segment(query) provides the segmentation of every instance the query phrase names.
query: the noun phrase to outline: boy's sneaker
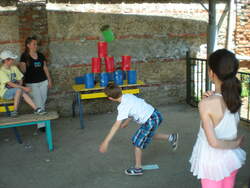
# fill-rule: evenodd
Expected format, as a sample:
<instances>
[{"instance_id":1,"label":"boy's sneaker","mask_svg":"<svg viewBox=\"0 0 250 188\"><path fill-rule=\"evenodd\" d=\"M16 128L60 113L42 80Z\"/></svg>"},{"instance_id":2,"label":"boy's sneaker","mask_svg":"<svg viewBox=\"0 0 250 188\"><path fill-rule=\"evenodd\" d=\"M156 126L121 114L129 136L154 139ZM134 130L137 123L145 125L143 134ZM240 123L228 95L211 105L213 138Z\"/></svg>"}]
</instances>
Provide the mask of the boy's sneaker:
<instances>
[{"instance_id":1,"label":"boy's sneaker","mask_svg":"<svg viewBox=\"0 0 250 188\"><path fill-rule=\"evenodd\" d=\"M169 140L169 142L172 146L173 151L175 151L178 147L178 141L179 137L178 133L172 133L169 137L168 142Z\"/></svg>"},{"instance_id":2,"label":"boy's sneaker","mask_svg":"<svg viewBox=\"0 0 250 188\"><path fill-rule=\"evenodd\" d=\"M125 170L125 174L130 175L132 176L143 175L143 171L142 168L138 168L132 167L130 168Z\"/></svg>"},{"instance_id":3,"label":"boy's sneaker","mask_svg":"<svg viewBox=\"0 0 250 188\"><path fill-rule=\"evenodd\" d=\"M18 112L17 111L13 111L11 112L10 113L10 117L17 117L18 116Z\"/></svg>"},{"instance_id":4,"label":"boy's sneaker","mask_svg":"<svg viewBox=\"0 0 250 188\"><path fill-rule=\"evenodd\" d=\"M34 114L40 115L44 115L48 113L44 110L40 108L37 108L34 112Z\"/></svg>"}]
</instances>

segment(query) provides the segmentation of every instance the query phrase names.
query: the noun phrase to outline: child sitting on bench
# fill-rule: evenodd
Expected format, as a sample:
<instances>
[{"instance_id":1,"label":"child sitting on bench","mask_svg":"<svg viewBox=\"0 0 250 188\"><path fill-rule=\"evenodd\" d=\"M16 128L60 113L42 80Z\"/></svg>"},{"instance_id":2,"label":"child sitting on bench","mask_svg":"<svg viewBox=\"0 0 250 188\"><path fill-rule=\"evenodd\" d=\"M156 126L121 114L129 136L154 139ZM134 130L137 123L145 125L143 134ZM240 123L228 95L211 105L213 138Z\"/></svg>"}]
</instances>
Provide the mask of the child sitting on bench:
<instances>
[{"instance_id":1,"label":"child sitting on bench","mask_svg":"<svg viewBox=\"0 0 250 188\"><path fill-rule=\"evenodd\" d=\"M30 97L27 93L31 91L30 87L26 87L22 86L22 81L23 75L15 65L13 65L14 60L18 57L10 51L6 50L3 50L0 55L0 59L2 60L2 64L0 68L0 97L7 100L11 100L14 99L14 111L10 112L10 117L14 117L18 116L18 107L21 96L24 98L25 102L31 106L34 111L35 114L41 115L46 114L46 112L36 106Z\"/></svg>"}]
</instances>

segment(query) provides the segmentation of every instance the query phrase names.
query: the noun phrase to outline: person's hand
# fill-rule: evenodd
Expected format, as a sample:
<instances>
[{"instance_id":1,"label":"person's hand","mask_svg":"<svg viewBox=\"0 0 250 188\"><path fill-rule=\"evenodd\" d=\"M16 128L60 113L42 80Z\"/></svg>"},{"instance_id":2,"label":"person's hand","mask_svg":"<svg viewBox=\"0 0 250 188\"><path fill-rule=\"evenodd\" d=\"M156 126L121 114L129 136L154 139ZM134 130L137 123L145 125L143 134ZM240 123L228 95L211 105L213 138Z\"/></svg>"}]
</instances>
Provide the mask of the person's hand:
<instances>
[{"instance_id":1,"label":"person's hand","mask_svg":"<svg viewBox=\"0 0 250 188\"><path fill-rule=\"evenodd\" d=\"M48 80L48 87L49 89L52 88L52 81L50 80Z\"/></svg>"},{"instance_id":2,"label":"person's hand","mask_svg":"<svg viewBox=\"0 0 250 188\"><path fill-rule=\"evenodd\" d=\"M127 127L129 123L127 122L128 123L124 122L126 123L122 123L120 127L122 128L126 128Z\"/></svg>"},{"instance_id":3,"label":"person's hand","mask_svg":"<svg viewBox=\"0 0 250 188\"><path fill-rule=\"evenodd\" d=\"M28 93L31 92L31 88L29 87L24 87L23 90Z\"/></svg>"},{"instance_id":4,"label":"person's hand","mask_svg":"<svg viewBox=\"0 0 250 188\"><path fill-rule=\"evenodd\" d=\"M107 152L108 147L108 143L104 141L104 143L103 141L99 147L99 152L103 153Z\"/></svg>"},{"instance_id":5,"label":"person's hand","mask_svg":"<svg viewBox=\"0 0 250 188\"><path fill-rule=\"evenodd\" d=\"M203 99L208 97L214 95L214 91L207 91L203 93L202 98Z\"/></svg>"},{"instance_id":6,"label":"person's hand","mask_svg":"<svg viewBox=\"0 0 250 188\"><path fill-rule=\"evenodd\" d=\"M243 136L239 136L239 138L238 136L236 140L237 144L237 147L243 146L242 145L245 137Z\"/></svg>"}]
</instances>

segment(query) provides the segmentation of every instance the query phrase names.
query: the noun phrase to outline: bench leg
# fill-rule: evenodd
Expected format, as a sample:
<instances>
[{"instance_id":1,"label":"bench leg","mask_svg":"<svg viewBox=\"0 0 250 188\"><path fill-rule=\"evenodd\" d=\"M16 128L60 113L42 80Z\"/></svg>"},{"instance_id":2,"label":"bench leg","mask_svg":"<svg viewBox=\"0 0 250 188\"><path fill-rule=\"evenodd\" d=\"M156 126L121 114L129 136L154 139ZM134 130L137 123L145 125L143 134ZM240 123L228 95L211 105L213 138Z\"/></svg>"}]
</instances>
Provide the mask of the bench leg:
<instances>
[{"instance_id":1,"label":"bench leg","mask_svg":"<svg viewBox=\"0 0 250 188\"><path fill-rule=\"evenodd\" d=\"M50 151L54 150L53 149L52 134L50 120L49 120L45 122L46 130L46 136L49 150Z\"/></svg>"},{"instance_id":2,"label":"bench leg","mask_svg":"<svg viewBox=\"0 0 250 188\"><path fill-rule=\"evenodd\" d=\"M22 140L20 135L16 127L13 127L13 130L15 134L17 140L19 144L22 144Z\"/></svg>"},{"instance_id":3,"label":"bench leg","mask_svg":"<svg viewBox=\"0 0 250 188\"><path fill-rule=\"evenodd\" d=\"M78 94L74 93L73 94L72 110L72 117L75 117L75 110L76 106L77 96L76 95Z\"/></svg>"},{"instance_id":4,"label":"bench leg","mask_svg":"<svg viewBox=\"0 0 250 188\"><path fill-rule=\"evenodd\" d=\"M10 116L11 114L10 110L9 109L9 105L8 104L4 104L4 105L6 112L7 116Z\"/></svg>"},{"instance_id":5,"label":"bench leg","mask_svg":"<svg viewBox=\"0 0 250 188\"><path fill-rule=\"evenodd\" d=\"M19 144L23 144L22 143L21 137L16 127L13 127L13 130L17 140ZM7 116L10 116L11 114L11 112L10 112L8 104L5 104L4 107L5 107Z\"/></svg>"}]
</instances>

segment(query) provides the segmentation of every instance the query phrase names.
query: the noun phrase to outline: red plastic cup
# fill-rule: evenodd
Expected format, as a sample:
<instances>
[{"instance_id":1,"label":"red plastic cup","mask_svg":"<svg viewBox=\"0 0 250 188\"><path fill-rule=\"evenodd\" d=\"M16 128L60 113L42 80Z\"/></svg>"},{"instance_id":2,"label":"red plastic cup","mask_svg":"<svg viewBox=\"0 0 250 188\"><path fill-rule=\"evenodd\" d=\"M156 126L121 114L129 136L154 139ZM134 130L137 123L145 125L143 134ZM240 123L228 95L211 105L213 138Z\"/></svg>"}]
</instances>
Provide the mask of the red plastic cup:
<instances>
[{"instance_id":1,"label":"red plastic cup","mask_svg":"<svg viewBox=\"0 0 250 188\"><path fill-rule=\"evenodd\" d=\"M105 58L106 72L114 72L115 68L114 67L114 57L107 57Z\"/></svg>"},{"instance_id":2,"label":"red plastic cup","mask_svg":"<svg viewBox=\"0 0 250 188\"><path fill-rule=\"evenodd\" d=\"M103 58L107 57L107 42L98 42L98 57L100 58L102 58L105 57Z\"/></svg>"},{"instance_id":3,"label":"red plastic cup","mask_svg":"<svg viewBox=\"0 0 250 188\"><path fill-rule=\"evenodd\" d=\"M122 56L122 70L125 71L129 71L131 68L131 56Z\"/></svg>"},{"instance_id":4,"label":"red plastic cup","mask_svg":"<svg viewBox=\"0 0 250 188\"><path fill-rule=\"evenodd\" d=\"M100 73L101 71L101 58L97 57L99 58L93 57L92 60L92 72L95 73Z\"/></svg>"}]
</instances>

